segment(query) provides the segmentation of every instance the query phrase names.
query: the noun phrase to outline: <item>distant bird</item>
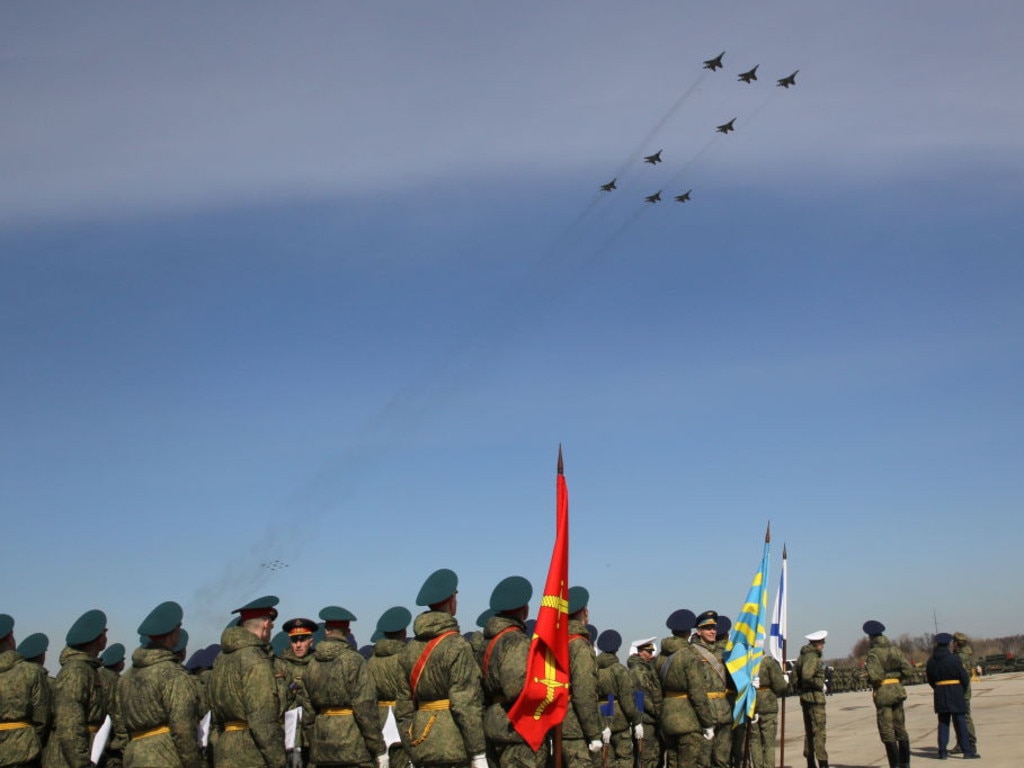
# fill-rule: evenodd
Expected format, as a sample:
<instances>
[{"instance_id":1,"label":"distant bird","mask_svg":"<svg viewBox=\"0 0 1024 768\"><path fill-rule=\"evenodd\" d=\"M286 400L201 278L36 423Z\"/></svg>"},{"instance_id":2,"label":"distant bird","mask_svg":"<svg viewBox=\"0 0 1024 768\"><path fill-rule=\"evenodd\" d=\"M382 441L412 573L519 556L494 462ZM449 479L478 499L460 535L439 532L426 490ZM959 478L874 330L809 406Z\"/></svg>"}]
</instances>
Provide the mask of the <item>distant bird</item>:
<instances>
[{"instance_id":1,"label":"distant bird","mask_svg":"<svg viewBox=\"0 0 1024 768\"><path fill-rule=\"evenodd\" d=\"M756 72L759 65L755 65L755 67L748 71L738 75L738 80L742 81L749 84L753 81L757 80Z\"/></svg>"},{"instance_id":2,"label":"distant bird","mask_svg":"<svg viewBox=\"0 0 1024 768\"><path fill-rule=\"evenodd\" d=\"M724 124L717 126L716 131L721 133L726 134L731 131L735 131L734 124L736 118L731 119L731 120Z\"/></svg>"},{"instance_id":3,"label":"distant bird","mask_svg":"<svg viewBox=\"0 0 1024 768\"><path fill-rule=\"evenodd\" d=\"M661 155L663 150L659 150L659 151L655 153L644 158L644 162L653 165L662 162Z\"/></svg>"},{"instance_id":4,"label":"distant bird","mask_svg":"<svg viewBox=\"0 0 1024 768\"><path fill-rule=\"evenodd\" d=\"M691 199L691 195L692 189L691 189L686 192L675 196L675 200L681 203L685 203Z\"/></svg>"},{"instance_id":5,"label":"distant bird","mask_svg":"<svg viewBox=\"0 0 1024 768\"><path fill-rule=\"evenodd\" d=\"M724 51L718 55L718 56L703 62L703 68L713 71L723 67L722 59L724 55L725 51Z\"/></svg>"},{"instance_id":6,"label":"distant bird","mask_svg":"<svg viewBox=\"0 0 1024 768\"><path fill-rule=\"evenodd\" d=\"M777 85L788 89L791 86L795 85L795 78L799 70L796 70L790 75L786 77L782 78L777 81Z\"/></svg>"},{"instance_id":7,"label":"distant bird","mask_svg":"<svg viewBox=\"0 0 1024 768\"><path fill-rule=\"evenodd\" d=\"M617 189L616 183L617 177L605 184L600 185L600 189L603 191L611 191Z\"/></svg>"},{"instance_id":8,"label":"distant bird","mask_svg":"<svg viewBox=\"0 0 1024 768\"><path fill-rule=\"evenodd\" d=\"M645 197L645 203L655 203L660 202L661 198L661 189L659 191L651 195Z\"/></svg>"}]
</instances>

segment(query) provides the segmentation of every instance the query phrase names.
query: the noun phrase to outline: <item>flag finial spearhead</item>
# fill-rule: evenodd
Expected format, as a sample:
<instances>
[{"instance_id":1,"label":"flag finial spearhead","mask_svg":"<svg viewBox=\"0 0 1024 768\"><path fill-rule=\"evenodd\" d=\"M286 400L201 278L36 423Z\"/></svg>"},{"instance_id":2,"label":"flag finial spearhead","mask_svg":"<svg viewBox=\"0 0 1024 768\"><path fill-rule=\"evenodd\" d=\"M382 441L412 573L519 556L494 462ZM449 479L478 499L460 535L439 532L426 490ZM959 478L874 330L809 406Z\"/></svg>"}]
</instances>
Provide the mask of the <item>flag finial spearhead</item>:
<instances>
[{"instance_id":1,"label":"flag finial spearhead","mask_svg":"<svg viewBox=\"0 0 1024 768\"><path fill-rule=\"evenodd\" d=\"M557 472L560 476L564 474L563 460L562 451L562 447L559 443L557 466Z\"/></svg>"},{"instance_id":2,"label":"flag finial spearhead","mask_svg":"<svg viewBox=\"0 0 1024 768\"><path fill-rule=\"evenodd\" d=\"M771 539L770 530L770 521L769 521L766 528L765 541L765 543L770 543Z\"/></svg>"}]
</instances>

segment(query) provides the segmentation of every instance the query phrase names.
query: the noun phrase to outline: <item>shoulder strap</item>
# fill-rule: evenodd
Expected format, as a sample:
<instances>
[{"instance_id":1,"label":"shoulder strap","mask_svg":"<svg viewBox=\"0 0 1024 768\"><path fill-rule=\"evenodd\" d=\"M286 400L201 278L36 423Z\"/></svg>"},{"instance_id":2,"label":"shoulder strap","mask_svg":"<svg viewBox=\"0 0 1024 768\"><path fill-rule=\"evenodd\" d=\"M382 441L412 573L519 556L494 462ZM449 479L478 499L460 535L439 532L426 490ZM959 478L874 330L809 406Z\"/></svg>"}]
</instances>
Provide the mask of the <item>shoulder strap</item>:
<instances>
[{"instance_id":1,"label":"shoulder strap","mask_svg":"<svg viewBox=\"0 0 1024 768\"><path fill-rule=\"evenodd\" d=\"M704 646L695 642L692 646L701 656L703 661L709 664L716 673L721 679L723 683L726 683L726 678L724 666L717 658L714 653Z\"/></svg>"},{"instance_id":2,"label":"shoulder strap","mask_svg":"<svg viewBox=\"0 0 1024 768\"><path fill-rule=\"evenodd\" d=\"M417 687L425 665L432 652L441 641L447 637L452 635L459 634L454 630L448 630L436 636L429 641L421 653L410 674L409 681L413 699L415 699Z\"/></svg>"},{"instance_id":3,"label":"shoulder strap","mask_svg":"<svg viewBox=\"0 0 1024 768\"><path fill-rule=\"evenodd\" d=\"M496 647L497 641L505 634L518 628L514 625L510 625L499 632L491 639L484 653L481 664L482 676L486 678L491 655Z\"/></svg>"},{"instance_id":4,"label":"shoulder strap","mask_svg":"<svg viewBox=\"0 0 1024 768\"><path fill-rule=\"evenodd\" d=\"M666 654L658 669L658 675L663 685L666 679L668 670L671 663L672 658L674 654Z\"/></svg>"}]
</instances>

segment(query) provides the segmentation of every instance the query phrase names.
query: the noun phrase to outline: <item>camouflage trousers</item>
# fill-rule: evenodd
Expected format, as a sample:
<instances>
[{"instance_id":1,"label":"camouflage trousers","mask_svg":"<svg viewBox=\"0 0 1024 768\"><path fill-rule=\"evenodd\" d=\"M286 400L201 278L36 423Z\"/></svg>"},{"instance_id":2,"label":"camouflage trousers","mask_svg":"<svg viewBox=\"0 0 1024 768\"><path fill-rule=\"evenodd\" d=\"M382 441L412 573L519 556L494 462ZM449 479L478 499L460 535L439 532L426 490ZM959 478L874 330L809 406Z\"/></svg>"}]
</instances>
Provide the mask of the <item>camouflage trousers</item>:
<instances>
[{"instance_id":1,"label":"camouflage trousers","mask_svg":"<svg viewBox=\"0 0 1024 768\"><path fill-rule=\"evenodd\" d=\"M905 716L903 702L889 706L876 706L876 718L878 731L882 742L897 742L909 740L905 724Z\"/></svg>"},{"instance_id":2,"label":"camouflage trousers","mask_svg":"<svg viewBox=\"0 0 1024 768\"><path fill-rule=\"evenodd\" d=\"M716 726L714 736L711 741L703 740L704 751L700 765L704 768L729 768L732 755L733 744L732 740L733 730L730 724L721 724Z\"/></svg>"},{"instance_id":3,"label":"camouflage trousers","mask_svg":"<svg viewBox=\"0 0 1024 768\"><path fill-rule=\"evenodd\" d=\"M544 768L549 754L548 742L546 740L537 751L533 750L526 742L512 743L493 743L493 756L496 764L502 768Z\"/></svg>"},{"instance_id":4,"label":"camouflage trousers","mask_svg":"<svg viewBox=\"0 0 1024 768\"><path fill-rule=\"evenodd\" d=\"M563 764L564 768L593 768L594 764L592 756L588 749L587 741L584 739L563 739L562 744Z\"/></svg>"},{"instance_id":5,"label":"camouflage trousers","mask_svg":"<svg viewBox=\"0 0 1024 768\"><path fill-rule=\"evenodd\" d=\"M605 746L601 752L592 754L594 768L633 768L633 748L631 731L627 730L611 733L610 744Z\"/></svg>"},{"instance_id":6,"label":"camouflage trousers","mask_svg":"<svg viewBox=\"0 0 1024 768\"><path fill-rule=\"evenodd\" d=\"M826 713L824 704L801 701L805 733L803 753L805 757L813 757L817 760L828 761L828 754L826 750Z\"/></svg>"},{"instance_id":7,"label":"camouflage trousers","mask_svg":"<svg viewBox=\"0 0 1024 768\"><path fill-rule=\"evenodd\" d=\"M692 733L667 738L665 746L666 754L666 768L699 768L704 766L704 757L707 743L701 733Z\"/></svg>"},{"instance_id":8,"label":"camouflage trousers","mask_svg":"<svg viewBox=\"0 0 1024 768\"><path fill-rule=\"evenodd\" d=\"M639 758L640 768L661 768L662 746L658 737L658 730L656 724L652 722L644 722L645 738L638 743L637 748L639 752Z\"/></svg>"},{"instance_id":9,"label":"camouflage trousers","mask_svg":"<svg viewBox=\"0 0 1024 768\"><path fill-rule=\"evenodd\" d=\"M758 722L747 725L750 730L749 753L752 768L773 768L774 764L778 724L778 714L774 713L758 714Z\"/></svg>"}]
</instances>

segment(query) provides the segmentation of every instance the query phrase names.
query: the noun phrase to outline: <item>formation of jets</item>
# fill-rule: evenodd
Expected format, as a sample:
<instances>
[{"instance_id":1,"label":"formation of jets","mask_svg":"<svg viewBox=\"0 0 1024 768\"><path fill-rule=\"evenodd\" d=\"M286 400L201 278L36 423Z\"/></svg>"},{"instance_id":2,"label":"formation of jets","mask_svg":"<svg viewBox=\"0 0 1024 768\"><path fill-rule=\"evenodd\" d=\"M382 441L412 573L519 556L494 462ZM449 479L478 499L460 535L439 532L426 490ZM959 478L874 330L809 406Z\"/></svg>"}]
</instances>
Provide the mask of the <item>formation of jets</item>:
<instances>
[{"instance_id":1,"label":"formation of jets","mask_svg":"<svg viewBox=\"0 0 1024 768\"><path fill-rule=\"evenodd\" d=\"M703 61L703 69L713 72L724 67L723 61L725 50L713 58ZM742 82L748 84L758 80L757 73L759 65L755 65L752 69L738 74L737 79ZM777 80L776 85L787 89L796 84L796 75L800 72L796 69L793 73ZM735 122L737 118L734 117L727 122L716 127L716 132L726 134L735 131ZM663 149L642 158L645 164L655 165L661 163ZM599 185L602 192L609 192L617 189L617 177L604 184ZM644 197L644 202L652 204L661 202L662 189L655 193ZM681 204L691 200L692 189L674 196L675 200Z\"/></svg>"},{"instance_id":2,"label":"formation of jets","mask_svg":"<svg viewBox=\"0 0 1024 768\"><path fill-rule=\"evenodd\" d=\"M276 571L285 568L289 567L289 564L284 562L280 560L274 560L261 563L261 567L270 571Z\"/></svg>"}]
</instances>

